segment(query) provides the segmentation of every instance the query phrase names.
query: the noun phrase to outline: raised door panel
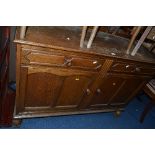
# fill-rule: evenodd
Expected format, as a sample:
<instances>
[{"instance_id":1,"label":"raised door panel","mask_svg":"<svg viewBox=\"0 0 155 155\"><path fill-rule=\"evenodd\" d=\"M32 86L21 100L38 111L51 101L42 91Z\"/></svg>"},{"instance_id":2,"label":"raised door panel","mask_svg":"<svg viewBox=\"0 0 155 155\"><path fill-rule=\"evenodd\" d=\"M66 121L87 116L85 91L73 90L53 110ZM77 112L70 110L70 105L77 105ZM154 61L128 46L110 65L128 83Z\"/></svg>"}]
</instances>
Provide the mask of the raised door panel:
<instances>
[{"instance_id":1,"label":"raised door panel","mask_svg":"<svg viewBox=\"0 0 155 155\"><path fill-rule=\"evenodd\" d=\"M63 83L64 77L61 77L53 74L47 73L35 73L28 75L27 80L27 85L25 95L26 93L25 103L25 107L36 107L49 106L53 105L56 101L56 99Z\"/></svg>"},{"instance_id":2,"label":"raised door panel","mask_svg":"<svg viewBox=\"0 0 155 155\"><path fill-rule=\"evenodd\" d=\"M62 69L55 68L41 67L21 67L20 82L20 96L19 103L17 103L17 113L28 111L28 112L33 111L45 111L56 110L63 109L76 108L81 100L85 92L85 90L88 86L93 80L95 78L94 73L84 72L80 72L75 70L73 71Z\"/></svg>"}]
</instances>

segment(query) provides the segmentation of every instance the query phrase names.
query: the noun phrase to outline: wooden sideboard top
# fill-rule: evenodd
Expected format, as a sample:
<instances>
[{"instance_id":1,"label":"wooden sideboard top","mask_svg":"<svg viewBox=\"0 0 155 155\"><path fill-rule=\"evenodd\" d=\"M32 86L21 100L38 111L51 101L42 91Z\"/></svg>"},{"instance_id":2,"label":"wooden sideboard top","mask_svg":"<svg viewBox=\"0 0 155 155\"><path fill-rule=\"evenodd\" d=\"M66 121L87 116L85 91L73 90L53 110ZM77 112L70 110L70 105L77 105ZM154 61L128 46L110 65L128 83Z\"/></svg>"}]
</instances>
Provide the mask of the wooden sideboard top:
<instances>
[{"instance_id":1,"label":"wooden sideboard top","mask_svg":"<svg viewBox=\"0 0 155 155\"><path fill-rule=\"evenodd\" d=\"M81 27L63 27L57 26L49 27L45 27L39 26L41 27L34 27L32 26L27 28L26 36L24 40L20 40L19 37L19 28L17 28L16 38L14 42L23 44L32 45L43 47L47 47L56 49L72 51L79 52L83 52L87 53L103 55L109 57L124 58L122 59L134 60L142 62L155 63L155 55L151 54L147 49L142 46L139 50L137 54L135 56L127 55L126 52L129 40L124 38L101 32L98 33L93 43L91 48L89 49L85 48L90 35L90 33L88 30L85 40L84 44L84 48L80 48L79 44L80 44L81 31Z\"/></svg>"}]
</instances>

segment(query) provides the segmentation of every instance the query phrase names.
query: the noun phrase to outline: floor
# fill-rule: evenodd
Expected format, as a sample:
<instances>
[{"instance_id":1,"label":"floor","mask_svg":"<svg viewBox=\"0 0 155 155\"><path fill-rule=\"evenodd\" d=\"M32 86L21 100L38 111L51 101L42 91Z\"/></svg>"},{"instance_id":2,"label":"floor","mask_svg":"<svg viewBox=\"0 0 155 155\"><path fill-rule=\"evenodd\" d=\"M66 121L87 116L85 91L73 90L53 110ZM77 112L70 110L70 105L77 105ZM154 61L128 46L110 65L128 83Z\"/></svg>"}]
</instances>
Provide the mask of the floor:
<instances>
[{"instance_id":1,"label":"floor","mask_svg":"<svg viewBox=\"0 0 155 155\"><path fill-rule=\"evenodd\" d=\"M28 119L24 119L20 127L18 128L23 129L73 129L148 129L155 128L155 109L154 107L147 116L142 124L139 122L139 118L142 111L143 111L144 107L149 100L149 98L145 95L143 94L138 97L140 97L142 101L140 101L136 98L135 98L129 103L124 112L121 113L120 117L115 117L114 113L104 113L90 114L80 115L60 116L42 118ZM12 127L15 128L17 127Z\"/></svg>"}]
</instances>

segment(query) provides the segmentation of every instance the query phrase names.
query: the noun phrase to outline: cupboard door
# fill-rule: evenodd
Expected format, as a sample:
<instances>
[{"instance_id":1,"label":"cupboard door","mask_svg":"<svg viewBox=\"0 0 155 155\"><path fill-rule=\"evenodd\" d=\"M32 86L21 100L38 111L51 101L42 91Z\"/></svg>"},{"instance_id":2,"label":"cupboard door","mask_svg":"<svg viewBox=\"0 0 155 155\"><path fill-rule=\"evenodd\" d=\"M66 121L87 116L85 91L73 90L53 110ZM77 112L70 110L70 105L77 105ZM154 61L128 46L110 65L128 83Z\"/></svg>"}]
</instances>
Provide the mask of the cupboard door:
<instances>
[{"instance_id":1,"label":"cupboard door","mask_svg":"<svg viewBox=\"0 0 155 155\"><path fill-rule=\"evenodd\" d=\"M94 77L94 73L81 71L63 69L44 67L21 67L20 80L20 96L19 103L17 103L17 113L27 111L40 111L44 110L44 111L64 109L69 109L76 108L81 101L85 92L85 90L88 86L93 80L95 76Z\"/></svg>"},{"instance_id":2,"label":"cupboard door","mask_svg":"<svg viewBox=\"0 0 155 155\"><path fill-rule=\"evenodd\" d=\"M64 81L62 87L61 86L61 91L58 98L56 106L56 108L63 108L68 107L72 108L77 107L81 100L84 94L86 89L91 81L91 78L87 76L79 75L74 75L70 76L64 77Z\"/></svg>"},{"instance_id":3,"label":"cupboard door","mask_svg":"<svg viewBox=\"0 0 155 155\"><path fill-rule=\"evenodd\" d=\"M91 101L90 106L91 107L99 107L108 105L108 103L114 94L118 91L119 87L123 84L124 80L123 78L113 76L109 75L107 75L107 76L103 78L103 81L101 85L96 89Z\"/></svg>"},{"instance_id":4,"label":"cupboard door","mask_svg":"<svg viewBox=\"0 0 155 155\"><path fill-rule=\"evenodd\" d=\"M127 103L132 97L138 93L138 92L146 82L147 80L148 82L148 77L132 76L117 74L110 74L103 78L103 83L97 88L93 97L90 104L90 107L98 107L110 105L114 106L117 105L122 105Z\"/></svg>"},{"instance_id":5,"label":"cupboard door","mask_svg":"<svg viewBox=\"0 0 155 155\"><path fill-rule=\"evenodd\" d=\"M141 76L123 76L122 79L123 77L123 82L116 94L113 96L109 102L110 105L116 105L120 104L119 105L127 103L130 99L134 97L139 91L149 79L151 77Z\"/></svg>"}]
</instances>

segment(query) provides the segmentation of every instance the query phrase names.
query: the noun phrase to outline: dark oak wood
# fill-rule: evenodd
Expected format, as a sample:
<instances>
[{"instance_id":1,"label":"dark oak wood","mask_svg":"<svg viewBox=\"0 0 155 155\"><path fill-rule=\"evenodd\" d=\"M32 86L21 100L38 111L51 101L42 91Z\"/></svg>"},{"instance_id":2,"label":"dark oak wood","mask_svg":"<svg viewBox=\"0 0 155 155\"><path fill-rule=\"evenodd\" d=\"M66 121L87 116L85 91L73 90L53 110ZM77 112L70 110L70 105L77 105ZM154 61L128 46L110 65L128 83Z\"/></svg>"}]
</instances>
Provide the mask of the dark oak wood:
<instances>
[{"instance_id":1,"label":"dark oak wood","mask_svg":"<svg viewBox=\"0 0 155 155\"><path fill-rule=\"evenodd\" d=\"M141 47L141 53L133 57L125 55L128 42L128 40L108 34L102 33L95 38L92 48L88 49L79 47L81 31L77 29L73 30L68 28L58 27L51 28L47 27L28 27L26 37L24 40L20 40L18 30L16 35L17 51L17 63L16 67L17 73L17 85L16 108L14 118L18 119L20 118L39 117L74 114L99 112L122 111L125 107L131 98L137 94L149 79L151 79L155 74L155 59L149 54L145 48Z\"/></svg>"},{"instance_id":2,"label":"dark oak wood","mask_svg":"<svg viewBox=\"0 0 155 155\"><path fill-rule=\"evenodd\" d=\"M20 101L20 106L17 107L17 112L21 113L21 112L25 111L36 110L38 111L43 109L46 110L54 109L56 110L63 109L76 108L81 101L82 98L88 86L94 79L95 78L94 73L92 73L81 71L62 69L46 67L23 67L25 66L21 67L21 77L20 82L22 83L20 86L20 92L19 96L21 97L19 103Z\"/></svg>"},{"instance_id":3,"label":"dark oak wood","mask_svg":"<svg viewBox=\"0 0 155 155\"><path fill-rule=\"evenodd\" d=\"M98 71L102 66L104 62L104 60L97 58L93 58L84 56L62 53L61 51L55 50L50 51L52 52L47 51L47 49L43 49L36 51L38 50L31 49L30 47L28 48L22 48L21 63L23 64L32 65L36 65L53 66L66 68L79 69L90 70L94 71Z\"/></svg>"}]
</instances>

